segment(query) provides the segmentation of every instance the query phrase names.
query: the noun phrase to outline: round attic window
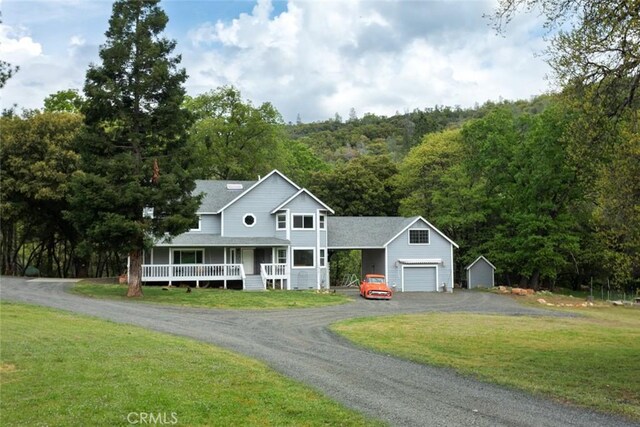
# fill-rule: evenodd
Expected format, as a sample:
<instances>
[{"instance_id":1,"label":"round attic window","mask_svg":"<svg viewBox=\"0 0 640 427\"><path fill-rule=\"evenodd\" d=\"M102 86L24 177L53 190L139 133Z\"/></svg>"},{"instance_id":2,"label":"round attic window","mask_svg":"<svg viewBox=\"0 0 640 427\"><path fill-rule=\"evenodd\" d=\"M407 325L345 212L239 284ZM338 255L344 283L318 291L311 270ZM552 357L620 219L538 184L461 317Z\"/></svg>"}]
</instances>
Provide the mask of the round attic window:
<instances>
[{"instance_id":1,"label":"round attic window","mask_svg":"<svg viewBox=\"0 0 640 427\"><path fill-rule=\"evenodd\" d=\"M246 214L243 218L243 222L245 226L249 227L253 227L255 225L256 221L256 219L254 215L252 214Z\"/></svg>"}]
</instances>

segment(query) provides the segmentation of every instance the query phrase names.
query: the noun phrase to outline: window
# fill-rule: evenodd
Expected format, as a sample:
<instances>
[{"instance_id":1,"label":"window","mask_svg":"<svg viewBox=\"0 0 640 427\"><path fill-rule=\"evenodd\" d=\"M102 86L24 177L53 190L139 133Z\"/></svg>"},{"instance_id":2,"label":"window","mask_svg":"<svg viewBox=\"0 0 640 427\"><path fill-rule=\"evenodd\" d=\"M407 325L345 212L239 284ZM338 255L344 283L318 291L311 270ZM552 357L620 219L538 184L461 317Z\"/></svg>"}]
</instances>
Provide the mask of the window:
<instances>
[{"instance_id":1,"label":"window","mask_svg":"<svg viewBox=\"0 0 640 427\"><path fill-rule=\"evenodd\" d=\"M322 215L322 213L319 217L319 229L323 230L327 227L325 227L326 221L326 215Z\"/></svg>"},{"instance_id":2,"label":"window","mask_svg":"<svg viewBox=\"0 0 640 427\"><path fill-rule=\"evenodd\" d=\"M314 249L293 249L293 267L300 268L310 268L315 267L314 258L315 256Z\"/></svg>"},{"instance_id":3,"label":"window","mask_svg":"<svg viewBox=\"0 0 640 427\"><path fill-rule=\"evenodd\" d=\"M287 215L285 214L278 214L276 218L277 226L277 230L286 230L287 226Z\"/></svg>"},{"instance_id":4,"label":"window","mask_svg":"<svg viewBox=\"0 0 640 427\"><path fill-rule=\"evenodd\" d=\"M201 216L199 215L197 215L191 227L190 231L200 231L201 229Z\"/></svg>"},{"instance_id":5,"label":"window","mask_svg":"<svg viewBox=\"0 0 640 427\"><path fill-rule=\"evenodd\" d=\"M254 215L252 214L246 214L245 216L244 214L243 221L244 225L248 227L252 227L255 225L256 221L256 219Z\"/></svg>"},{"instance_id":6,"label":"window","mask_svg":"<svg viewBox=\"0 0 640 427\"><path fill-rule=\"evenodd\" d=\"M319 266L321 267L325 267L326 263L326 254L325 249L320 249L319 252Z\"/></svg>"},{"instance_id":7,"label":"window","mask_svg":"<svg viewBox=\"0 0 640 427\"><path fill-rule=\"evenodd\" d=\"M286 264L287 262L287 250L285 249L277 249L277 255L276 257L277 261L275 261L279 264Z\"/></svg>"},{"instance_id":8,"label":"window","mask_svg":"<svg viewBox=\"0 0 640 427\"><path fill-rule=\"evenodd\" d=\"M409 231L409 244L429 244L429 229L413 229Z\"/></svg>"},{"instance_id":9,"label":"window","mask_svg":"<svg viewBox=\"0 0 640 427\"><path fill-rule=\"evenodd\" d=\"M178 249L173 251L173 264L203 264L203 259L204 251L201 249Z\"/></svg>"},{"instance_id":10,"label":"window","mask_svg":"<svg viewBox=\"0 0 640 427\"><path fill-rule=\"evenodd\" d=\"M314 229L314 215L293 215L293 229Z\"/></svg>"}]
</instances>

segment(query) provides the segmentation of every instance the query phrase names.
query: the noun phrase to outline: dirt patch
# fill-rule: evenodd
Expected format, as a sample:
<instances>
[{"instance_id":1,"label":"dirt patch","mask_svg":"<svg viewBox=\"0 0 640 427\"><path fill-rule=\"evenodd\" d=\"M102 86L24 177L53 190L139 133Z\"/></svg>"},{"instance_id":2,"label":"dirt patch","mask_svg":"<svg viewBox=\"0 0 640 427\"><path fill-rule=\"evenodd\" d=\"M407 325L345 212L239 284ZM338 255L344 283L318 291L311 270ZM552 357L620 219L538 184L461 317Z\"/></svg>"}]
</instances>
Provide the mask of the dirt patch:
<instances>
[{"instance_id":1,"label":"dirt patch","mask_svg":"<svg viewBox=\"0 0 640 427\"><path fill-rule=\"evenodd\" d=\"M5 373L9 373L17 371L17 367L13 364L5 363L1 364L0 365L0 373L5 374Z\"/></svg>"}]
</instances>

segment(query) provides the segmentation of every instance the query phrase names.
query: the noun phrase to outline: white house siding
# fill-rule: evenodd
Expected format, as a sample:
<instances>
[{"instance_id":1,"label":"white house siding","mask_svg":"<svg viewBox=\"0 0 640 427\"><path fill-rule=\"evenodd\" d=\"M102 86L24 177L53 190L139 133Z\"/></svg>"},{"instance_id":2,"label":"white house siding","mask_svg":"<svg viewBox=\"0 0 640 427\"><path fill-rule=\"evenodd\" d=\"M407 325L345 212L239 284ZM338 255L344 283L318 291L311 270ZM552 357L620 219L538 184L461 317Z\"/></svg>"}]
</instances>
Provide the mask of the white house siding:
<instances>
[{"instance_id":1,"label":"white house siding","mask_svg":"<svg viewBox=\"0 0 640 427\"><path fill-rule=\"evenodd\" d=\"M224 210L223 221L224 219L224 236L243 237L273 237L275 234L275 215L270 213L273 208L277 206L297 192L297 189L283 178L277 174L273 174L262 182L256 187ZM244 224L243 219L246 214L253 214L256 219L255 225L248 227Z\"/></svg>"},{"instance_id":2,"label":"white house siding","mask_svg":"<svg viewBox=\"0 0 640 427\"><path fill-rule=\"evenodd\" d=\"M402 283L402 270L403 264L398 261L402 259L441 259L444 264L437 264L438 273L438 287L445 283L448 290L451 290L453 281L452 275L451 254L451 243L444 238L421 220L419 220L402 233L387 246L388 273L388 280L391 285L396 285L397 289L401 289ZM425 228L430 230L429 245L409 245L409 229Z\"/></svg>"},{"instance_id":3,"label":"white house siding","mask_svg":"<svg viewBox=\"0 0 640 427\"><path fill-rule=\"evenodd\" d=\"M492 287L494 283L494 270L487 262L480 258L470 269L467 270L468 278L468 288L487 287Z\"/></svg>"}]
</instances>

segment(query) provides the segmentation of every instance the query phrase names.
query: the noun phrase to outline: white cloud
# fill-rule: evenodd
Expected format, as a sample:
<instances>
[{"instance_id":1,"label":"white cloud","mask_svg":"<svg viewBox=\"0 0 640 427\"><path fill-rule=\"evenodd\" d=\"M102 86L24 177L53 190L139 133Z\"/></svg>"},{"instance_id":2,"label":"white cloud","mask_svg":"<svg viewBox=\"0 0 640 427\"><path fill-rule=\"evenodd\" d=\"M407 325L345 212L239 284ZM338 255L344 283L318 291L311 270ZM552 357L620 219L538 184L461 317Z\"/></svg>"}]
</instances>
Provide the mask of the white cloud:
<instances>
[{"instance_id":1,"label":"white cloud","mask_svg":"<svg viewBox=\"0 0 640 427\"><path fill-rule=\"evenodd\" d=\"M4 24L0 24L0 59L10 62L11 64L18 65L30 59L41 55L42 51L42 46L38 43L34 42L32 38L26 34L24 29L16 29Z\"/></svg>"},{"instance_id":2,"label":"white cloud","mask_svg":"<svg viewBox=\"0 0 640 427\"><path fill-rule=\"evenodd\" d=\"M86 40L80 35L74 35L70 38L69 45L72 46L83 46L86 42Z\"/></svg>"},{"instance_id":3,"label":"white cloud","mask_svg":"<svg viewBox=\"0 0 640 427\"><path fill-rule=\"evenodd\" d=\"M19 66L19 70L8 81L2 91L1 102L2 109L9 107L15 103L20 108L41 108L45 97L57 91L72 88L81 88L84 80L84 75L90 60L97 52L97 46L87 46L83 36L76 35L69 38L66 52L47 52L41 43L32 39L25 29L18 31L4 24L0 24L0 57L15 66Z\"/></svg>"},{"instance_id":4,"label":"white cloud","mask_svg":"<svg viewBox=\"0 0 640 427\"><path fill-rule=\"evenodd\" d=\"M532 53L542 48L540 36L532 36L538 24L532 17L521 18L506 37L496 36L482 15L491 11L492 3L475 1L461 2L438 1L396 2L348 1L288 1L286 10L275 15L270 0L259 0L250 14L243 14L232 20L203 23L189 33L194 49L184 54L184 63L190 75L189 90L196 93L224 84L234 84L242 90L244 96L256 102L271 101L287 120L293 120L299 112L305 121L326 119L338 112L345 117L352 106L361 114L367 112L390 115L397 111L432 106L436 104L468 106L501 97L510 99L525 98L542 92L548 87L543 79L548 67Z\"/></svg>"}]
</instances>

